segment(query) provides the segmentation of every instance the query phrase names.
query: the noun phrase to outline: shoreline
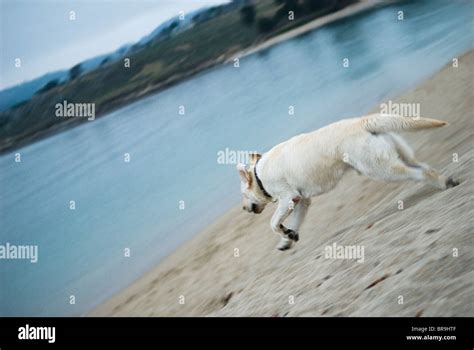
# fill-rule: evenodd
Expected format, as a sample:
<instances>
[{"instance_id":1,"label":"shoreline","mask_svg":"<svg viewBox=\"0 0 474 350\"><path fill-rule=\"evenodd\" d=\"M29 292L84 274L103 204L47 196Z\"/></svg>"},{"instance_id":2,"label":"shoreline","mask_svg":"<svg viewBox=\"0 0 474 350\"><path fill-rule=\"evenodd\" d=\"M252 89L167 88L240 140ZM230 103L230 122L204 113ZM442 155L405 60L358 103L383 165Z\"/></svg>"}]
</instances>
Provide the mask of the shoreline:
<instances>
[{"instance_id":1,"label":"shoreline","mask_svg":"<svg viewBox=\"0 0 474 350\"><path fill-rule=\"evenodd\" d=\"M269 221L274 209L272 204L259 216L243 213L239 205L232 209L165 258L158 265L90 312L86 316L413 316L473 316L474 310L469 301L474 293L471 281L474 276L471 267L474 260L472 249L454 258L451 254L453 247L467 247L472 229L470 199L473 195L472 166L472 140L468 126L472 121L474 106L473 86L474 49L459 57L459 68L453 68L449 63L431 77L393 100L397 102L416 102L421 104L422 116L441 119L450 122L449 127L406 135L407 140L420 159L446 174L454 174L461 179L461 186L440 192L422 184L408 183L379 183L353 173L347 174L335 190L314 199L307 219L301 229L300 240L293 249L281 253L274 248L279 238L270 232ZM324 259L324 247L333 244L357 244L366 247L365 263ZM401 198L405 204L404 210L399 210L396 205ZM402 294L407 302L401 306L396 300ZM455 152L461 159L457 164L451 160ZM289 306L288 296L292 296L297 301Z\"/></svg>"},{"instance_id":2,"label":"shoreline","mask_svg":"<svg viewBox=\"0 0 474 350\"><path fill-rule=\"evenodd\" d=\"M228 63L236 58L240 58L260 52L281 43L312 31L339 20L349 18L353 16L376 8L382 6L386 6L396 2L399 0L394 0L384 3L379 2L375 0L362 0L354 4L348 6L336 12L328 14L310 21L295 28L274 36L263 42L243 50L234 55L230 58L226 59L224 63Z\"/></svg>"}]
</instances>

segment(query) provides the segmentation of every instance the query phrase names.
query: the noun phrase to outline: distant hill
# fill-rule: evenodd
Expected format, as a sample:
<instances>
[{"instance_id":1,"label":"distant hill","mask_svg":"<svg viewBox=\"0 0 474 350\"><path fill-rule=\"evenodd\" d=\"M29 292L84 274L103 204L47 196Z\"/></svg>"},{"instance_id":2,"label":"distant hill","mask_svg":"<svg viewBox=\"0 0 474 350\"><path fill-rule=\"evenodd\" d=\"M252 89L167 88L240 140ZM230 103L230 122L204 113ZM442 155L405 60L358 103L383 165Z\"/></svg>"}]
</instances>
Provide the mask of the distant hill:
<instances>
[{"instance_id":1,"label":"distant hill","mask_svg":"<svg viewBox=\"0 0 474 350\"><path fill-rule=\"evenodd\" d=\"M58 79L58 80L62 81L64 77L67 77L67 69L62 71L58 71L46 74L36 79L8 88L4 90L0 91L0 110L4 110L9 108L24 101L29 100L34 93L50 81Z\"/></svg>"},{"instance_id":2,"label":"distant hill","mask_svg":"<svg viewBox=\"0 0 474 350\"><path fill-rule=\"evenodd\" d=\"M11 107L28 100L39 90L49 82L56 80L61 83L67 81L69 77L69 69L62 70L51 72L37 78L0 91L0 111L6 110ZM116 61L125 55L132 46L133 45L128 44L111 53L100 55L86 60L80 63L82 68L83 74L91 71L101 66L102 63Z\"/></svg>"},{"instance_id":3,"label":"distant hill","mask_svg":"<svg viewBox=\"0 0 474 350\"><path fill-rule=\"evenodd\" d=\"M125 56L126 53L135 51L144 46L152 42L167 38L171 35L176 34L191 27L194 23L210 19L220 13L211 10L214 8L205 7L186 14L184 20L180 20L175 17L162 23L149 34L145 36L136 43L124 45L112 53L105 54L93 57L80 63L82 70L82 74L87 73L97 68L106 63L111 63ZM49 82L56 80L60 83L67 81L69 76L69 69L66 69L48 73L40 77L0 91L0 111L6 110L20 103L28 100L39 90ZM206 13L208 12L213 13L213 17Z\"/></svg>"},{"instance_id":4,"label":"distant hill","mask_svg":"<svg viewBox=\"0 0 474 350\"><path fill-rule=\"evenodd\" d=\"M6 109L0 110L0 153L32 142L83 123L83 118L56 118L53 108L57 102L66 100L72 103L95 103L96 119L116 109L167 88L207 69L227 61L241 52L276 35L301 25L316 18L337 10L357 0L334 0L328 5L322 5L316 0L306 0L297 6L300 14L297 20L291 20L285 15L289 5L296 6L292 0L261 0L257 1L235 0L224 5L216 6L186 14L184 21L176 18L161 24L151 33L132 45L126 45L108 55L101 55L84 61L70 69L52 73L16 87L0 92L0 97ZM248 13L249 6L253 13L252 20L244 19L243 14ZM131 64L125 65L123 61L124 56L130 59ZM246 10L242 12L243 6L247 6Z\"/></svg>"}]
</instances>

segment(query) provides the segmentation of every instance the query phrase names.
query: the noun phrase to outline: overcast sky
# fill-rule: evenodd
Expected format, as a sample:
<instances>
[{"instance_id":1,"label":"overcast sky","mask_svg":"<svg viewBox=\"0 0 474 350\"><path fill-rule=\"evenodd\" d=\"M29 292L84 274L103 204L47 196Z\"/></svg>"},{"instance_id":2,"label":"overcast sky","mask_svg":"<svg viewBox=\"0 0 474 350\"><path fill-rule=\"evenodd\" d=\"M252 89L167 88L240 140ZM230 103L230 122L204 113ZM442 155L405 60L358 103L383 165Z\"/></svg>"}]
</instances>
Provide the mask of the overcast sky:
<instances>
[{"instance_id":1,"label":"overcast sky","mask_svg":"<svg viewBox=\"0 0 474 350\"><path fill-rule=\"evenodd\" d=\"M189 12L202 7L228 2L228 0L0 0L0 90L22 82L36 78L48 72L70 67L79 62L91 57L113 51L127 43L132 43L149 33L165 20L178 15L180 11ZM22 68L15 68L15 58L21 58ZM76 21L69 20L70 11L75 11Z\"/></svg>"}]
</instances>

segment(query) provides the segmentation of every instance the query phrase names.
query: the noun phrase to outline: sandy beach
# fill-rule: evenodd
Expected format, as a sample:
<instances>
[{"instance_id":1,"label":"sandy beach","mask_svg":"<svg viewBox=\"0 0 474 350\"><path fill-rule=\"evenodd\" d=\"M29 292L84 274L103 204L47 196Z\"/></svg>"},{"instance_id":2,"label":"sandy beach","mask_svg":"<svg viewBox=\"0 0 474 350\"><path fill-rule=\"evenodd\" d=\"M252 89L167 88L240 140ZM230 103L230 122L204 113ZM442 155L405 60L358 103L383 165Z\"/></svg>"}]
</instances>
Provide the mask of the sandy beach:
<instances>
[{"instance_id":1,"label":"sandy beach","mask_svg":"<svg viewBox=\"0 0 474 350\"><path fill-rule=\"evenodd\" d=\"M91 312L92 316L474 316L474 292L473 207L473 143L472 134L474 103L474 50L459 58L459 68L453 68L450 62L439 72L412 90L396 98L393 102L420 103L422 116L448 121L451 125L437 130L430 130L404 135L420 159L447 175L455 175L461 182L460 186L441 192L421 183L379 183L350 172L332 192L315 198L300 232L300 240L290 251L282 252L275 249L278 239L271 231L269 222L275 206L270 206L260 215L250 215L237 206L164 260L156 267L127 288ZM325 258L325 247L334 243L341 245L359 245L365 247L365 258L363 264L352 260L333 260ZM453 153L458 154L458 162L453 161ZM234 186L239 186L237 172ZM399 209L399 201L403 201L403 209Z\"/></svg>"}]
</instances>

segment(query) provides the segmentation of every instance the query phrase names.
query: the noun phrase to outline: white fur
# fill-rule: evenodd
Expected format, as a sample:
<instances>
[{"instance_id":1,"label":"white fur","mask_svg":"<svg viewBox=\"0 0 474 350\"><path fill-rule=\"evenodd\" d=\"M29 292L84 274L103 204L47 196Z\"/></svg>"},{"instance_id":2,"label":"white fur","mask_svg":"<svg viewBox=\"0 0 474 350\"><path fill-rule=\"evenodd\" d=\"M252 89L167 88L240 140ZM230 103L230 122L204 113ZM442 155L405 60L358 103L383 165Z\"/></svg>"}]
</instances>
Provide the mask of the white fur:
<instances>
[{"instance_id":1,"label":"white fur","mask_svg":"<svg viewBox=\"0 0 474 350\"><path fill-rule=\"evenodd\" d=\"M394 134L390 131L413 131L418 129L438 127L447 123L425 118L414 119L395 116L385 116L376 114L360 118L342 120L310 133L298 135L274 147L262 156L257 165L257 173L266 191L279 202L278 207L271 220L271 229L282 236L278 248L283 250L291 247L293 240L289 238L289 232L297 233L310 204L310 198L327 192L335 187L347 170L354 169L358 172L373 179L387 181L400 181L407 180L424 181L441 189L446 189L447 178L439 174L428 166L417 161L412 150L400 136ZM251 205L260 212L270 200L265 197L256 183L254 172L255 159L250 167L238 166L241 177L241 189L244 196L244 209L252 212ZM287 217L292 217L288 227L282 226Z\"/></svg>"}]
</instances>

